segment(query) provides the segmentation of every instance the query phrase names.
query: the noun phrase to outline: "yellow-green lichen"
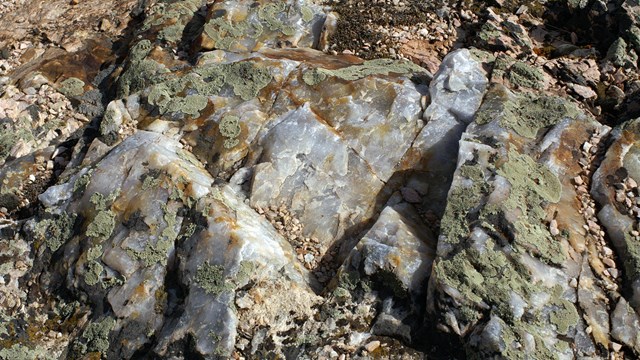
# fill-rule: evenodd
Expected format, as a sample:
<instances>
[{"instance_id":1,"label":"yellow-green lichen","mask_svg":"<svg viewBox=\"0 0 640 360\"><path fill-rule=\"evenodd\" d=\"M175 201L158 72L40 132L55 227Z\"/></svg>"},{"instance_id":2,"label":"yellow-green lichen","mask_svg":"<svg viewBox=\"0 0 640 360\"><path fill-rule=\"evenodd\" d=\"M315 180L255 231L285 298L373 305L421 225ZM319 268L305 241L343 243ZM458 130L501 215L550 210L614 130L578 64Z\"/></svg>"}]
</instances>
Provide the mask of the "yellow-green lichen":
<instances>
[{"instance_id":1,"label":"yellow-green lichen","mask_svg":"<svg viewBox=\"0 0 640 360\"><path fill-rule=\"evenodd\" d=\"M258 10L258 18L264 23L266 27L273 31L279 31L287 36L291 36L295 34L295 28L279 18L284 14L285 16L288 11L288 5L283 2L276 2L274 3L268 3L261 6Z\"/></svg>"},{"instance_id":2,"label":"yellow-green lichen","mask_svg":"<svg viewBox=\"0 0 640 360\"><path fill-rule=\"evenodd\" d=\"M225 138L223 146L228 149L235 146L240 142L237 138L240 134L241 130L239 121L239 117L231 115L223 117L219 124L219 128L221 135Z\"/></svg>"},{"instance_id":3,"label":"yellow-green lichen","mask_svg":"<svg viewBox=\"0 0 640 360\"><path fill-rule=\"evenodd\" d=\"M543 88L544 76L542 71L526 64L522 62L517 62L509 69L509 81L513 84L518 86L539 89Z\"/></svg>"},{"instance_id":4,"label":"yellow-green lichen","mask_svg":"<svg viewBox=\"0 0 640 360\"><path fill-rule=\"evenodd\" d=\"M550 315L550 320L552 324L556 325L558 333L563 335L567 335L570 328L576 326L580 320L580 316L574 304L564 299L558 299L556 304L557 308Z\"/></svg>"},{"instance_id":5,"label":"yellow-green lichen","mask_svg":"<svg viewBox=\"0 0 640 360\"><path fill-rule=\"evenodd\" d=\"M11 347L7 348L0 349L0 360L29 360L44 359L48 358L47 351L38 347L34 348L29 347L18 343L14 343Z\"/></svg>"},{"instance_id":6,"label":"yellow-green lichen","mask_svg":"<svg viewBox=\"0 0 640 360\"><path fill-rule=\"evenodd\" d=\"M100 321L92 322L83 333L82 337L86 342L86 352L98 352L104 356L108 350L110 345L109 338L110 333L116 325L116 319L109 317Z\"/></svg>"},{"instance_id":7,"label":"yellow-green lichen","mask_svg":"<svg viewBox=\"0 0 640 360\"><path fill-rule=\"evenodd\" d=\"M244 100L246 101L256 97L259 91L270 83L272 79L272 75L266 67L259 67L250 62L243 61L226 65L224 69L224 76L225 82L232 86L234 93Z\"/></svg>"},{"instance_id":8,"label":"yellow-green lichen","mask_svg":"<svg viewBox=\"0 0 640 360\"><path fill-rule=\"evenodd\" d=\"M539 130L556 124L566 118L575 118L579 116L577 108L563 99L555 96L539 96L528 94L521 95L514 98L503 88L493 88L485 97L485 101L476 115L475 122L482 125L498 119L502 127L513 130L521 136L528 138L535 138Z\"/></svg>"},{"instance_id":9,"label":"yellow-green lichen","mask_svg":"<svg viewBox=\"0 0 640 360\"><path fill-rule=\"evenodd\" d=\"M142 26L142 30L144 31L157 26L163 26L158 32L157 39L169 42L176 42L180 40L184 31L185 27L192 18L194 14L198 9L201 4L201 0L184 0L170 3L169 4L160 2L154 5L150 11L151 15L145 20Z\"/></svg>"},{"instance_id":10,"label":"yellow-green lichen","mask_svg":"<svg viewBox=\"0 0 640 360\"><path fill-rule=\"evenodd\" d=\"M168 253L172 249L174 242L178 235L175 229L177 225L177 213L169 205L163 204L162 207L164 214L163 218L166 224L155 244L147 243L143 251L136 251L131 249L127 249L127 253L134 258L140 260L148 267L157 264L167 265Z\"/></svg>"},{"instance_id":11,"label":"yellow-green lichen","mask_svg":"<svg viewBox=\"0 0 640 360\"><path fill-rule=\"evenodd\" d=\"M141 90L152 84L163 81L166 74L170 72L165 66L153 60L147 58L153 46L149 40L144 39L140 41L132 47L129 53L128 64L125 70L120 76L118 80L117 95L119 98L123 98Z\"/></svg>"},{"instance_id":12,"label":"yellow-green lichen","mask_svg":"<svg viewBox=\"0 0 640 360\"><path fill-rule=\"evenodd\" d=\"M348 81L353 81L364 78L371 75L387 75L390 73L404 74L411 73L424 73L428 71L409 61L403 60L401 61L389 59L376 59L366 61L362 64L334 70L319 68L308 70L303 74L303 81L309 85L313 86L318 84L330 76L336 77Z\"/></svg>"},{"instance_id":13,"label":"yellow-green lichen","mask_svg":"<svg viewBox=\"0 0 640 360\"><path fill-rule=\"evenodd\" d=\"M506 178L511 186L508 199L503 203L507 211L516 213L517 219L514 223L514 241L516 245L538 256L544 261L560 265L564 260L564 256L560 242L551 236L547 226L543 223L545 216L544 206L545 202L559 202L562 190L562 186L557 176L545 166L536 162L530 157L524 154L519 154L516 150L511 150L508 155L509 159L498 169L497 174Z\"/></svg>"},{"instance_id":14,"label":"yellow-green lichen","mask_svg":"<svg viewBox=\"0 0 640 360\"><path fill-rule=\"evenodd\" d=\"M203 289L207 293L216 296L226 291L233 289L233 286L225 281L224 272L224 267L219 265L210 265L209 263L205 263L198 267L198 268L194 279L197 285Z\"/></svg>"},{"instance_id":15,"label":"yellow-green lichen","mask_svg":"<svg viewBox=\"0 0 640 360\"><path fill-rule=\"evenodd\" d=\"M90 201L95 207L98 212L93 219L91 223L87 226L86 235L95 238L104 240L109 238L115 226L116 214L109 209L109 204L113 202L120 192L117 190L106 197L100 193L95 193L91 196Z\"/></svg>"},{"instance_id":16,"label":"yellow-green lichen","mask_svg":"<svg viewBox=\"0 0 640 360\"><path fill-rule=\"evenodd\" d=\"M246 20L238 22L232 23L221 17L218 17L210 20L204 27L204 33L214 41L214 45L216 49L226 50L230 50L235 46L236 42L248 37L253 38L259 37L263 31L263 25L259 22L250 23Z\"/></svg>"},{"instance_id":17,"label":"yellow-green lichen","mask_svg":"<svg viewBox=\"0 0 640 360\"><path fill-rule=\"evenodd\" d=\"M467 219L467 215L471 210L480 206L483 196L487 195L489 190L484 179L484 174L482 168L478 165L470 165L464 164L459 169L459 175L470 180L471 180L469 187L456 186L451 189L448 199L443 218L441 220L441 234L445 236L444 241L454 244L459 242L468 237L470 229Z\"/></svg>"},{"instance_id":18,"label":"yellow-green lichen","mask_svg":"<svg viewBox=\"0 0 640 360\"><path fill-rule=\"evenodd\" d=\"M69 215L66 213L62 213L62 215L56 216L50 219L45 219L39 222L35 227L35 235L45 242L45 243L50 250L54 252L57 250L72 236L74 224L77 217L76 214Z\"/></svg>"},{"instance_id":19,"label":"yellow-green lichen","mask_svg":"<svg viewBox=\"0 0 640 360\"><path fill-rule=\"evenodd\" d=\"M95 260L88 263L84 278L87 285L92 286L96 285L100 282L102 273L104 269L102 265L97 261Z\"/></svg>"},{"instance_id":20,"label":"yellow-green lichen","mask_svg":"<svg viewBox=\"0 0 640 360\"><path fill-rule=\"evenodd\" d=\"M89 170L89 171L80 177L74 182L73 191L74 195L76 193L83 192L90 183L93 170Z\"/></svg>"},{"instance_id":21,"label":"yellow-green lichen","mask_svg":"<svg viewBox=\"0 0 640 360\"><path fill-rule=\"evenodd\" d=\"M302 6L300 10L302 16L302 20L305 22L309 22L313 20L314 16L314 14L313 9L307 6Z\"/></svg>"},{"instance_id":22,"label":"yellow-green lichen","mask_svg":"<svg viewBox=\"0 0 640 360\"><path fill-rule=\"evenodd\" d=\"M156 169L152 169L147 173L142 175L141 180L142 180L142 184L141 189L144 191L157 188L160 184L161 183L161 179L159 178L162 172Z\"/></svg>"},{"instance_id":23,"label":"yellow-green lichen","mask_svg":"<svg viewBox=\"0 0 640 360\"><path fill-rule=\"evenodd\" d=\"M85 84L84 81L74 77L70 77L60 83L59 91L68 97L76 97L81 96L84 92L84 88Z\"/></svg>"},{"instance_id":24,"label":"yellow-green lichen","mask_svg":"<svg viewBox=\"0 0 640 360\"><path fill-rule=\"evenodd\" d=\"M109 238L112 232L115 227L115 223L116 215L110 210L106 210L98 212L94 218L91 223L87 226L86 235L92 237L101 239L105 239Z\"/></svg>"}]
</instances>

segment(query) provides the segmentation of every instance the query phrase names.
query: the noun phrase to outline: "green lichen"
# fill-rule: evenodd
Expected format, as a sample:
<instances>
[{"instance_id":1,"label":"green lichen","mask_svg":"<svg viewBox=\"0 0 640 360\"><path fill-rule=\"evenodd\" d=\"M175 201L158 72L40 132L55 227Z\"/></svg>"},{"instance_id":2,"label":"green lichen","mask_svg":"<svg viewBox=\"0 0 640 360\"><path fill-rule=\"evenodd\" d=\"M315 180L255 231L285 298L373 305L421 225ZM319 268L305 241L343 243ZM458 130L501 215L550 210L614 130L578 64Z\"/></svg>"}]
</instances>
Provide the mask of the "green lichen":
<instances>
[{"instance_id":1,"label":"green lichen","mask_svg":"<svg viewBox=\"0 0 640 360\"><path fill-rule=\"evenodd\" d=\"M184 0L171 3L157 3L150 11L153 15L149 16L144 22L141 29L144 31L156 26L163 26L157 35L157 39L169 42L176 42L180 40L184 31L185 27L192 18L194 14L202 3L198 0Z\"/></svg>"},{"instance_id":2,"label":"green lichen","mask_svg":"<svg viewBox=\"0 0 640 360\"><path fill-rule=\"evenodd\" d=\"M225 82L232 86L234 93L244 100L246 101L256 97L259 91L270 83L272 79L272 75L266 67L259 67L250 62L243 61L230 64L225 66Z\"/></svg>"},{"instance_id":3,"label":"green lichen","mask_svg":"<svg viewBox=\"0 0 640 360\"><path fill-rule=\"evenodd\" d=\"M457 243L467 238L469 231L469 224L467 220L467 214L481 205L481 200L488 192L488 188L484 179L484 173L482 168L478 165L472 165L464 164L459 169L459 175L470 180L471 180L469 187L458 186L451 189L448 199L443 218L441 220L441 232L445 237L444 241L452 244Z\"/></svg>"},{"instance_id":4,"label":"green lichen","mask_svg":"<svg viewBox=\"0 0 640 360\"><path fill-rule=\"evenodd\" d=\"M86 231L86 235L92 237L100 239L105 239L109 238L112 232L115 227L115 223L116 217L115 213L110 210L101 211L95 216L93 220L88 226Z\"/></svg>"},{"instance_id":5,"label":"green lichen","mask_svg":"<svg viewBox=\"0 0 640 360\"><path fill-rule=\"evenodd\" d=\"M204 33L214 41L214 47L223 50L232 50L238 41L247 38L257 38L263 33L263 26L260 22L250 23L246 20L238 22L232 23L221 17L218 17L210 20L204 27Z\"/></svg>"},{"instance_id":6,"label":"green lichen","mask_svg":"<svg viewBox=\"0 0 640 360\"><path fill-rule=\"evenodd\" d=\"M84 92L84 88L85 84L82 80L74 77L70 77L60 83L59 91L63 94L68 97L77 97L81 96Z\"/></svg>"},{"instance_id":7,"label":"green lichen","mask_svg":"<svg viewBox=\"0 0 640 360\"><path fill-rule=\"evenodd\" d=\"M552 96L539 96L528 94L519 96L514 99L506 89L502 87L495 87L487 94L483 103L475 118L476 123L482 125L498 119L502 127L513 130L521 136L528 138L535 138L539 130L556 124L565 118L576 118L580 114L575 106L558 97Z\"/></svg>"},{"instance_id":8,"label":"green lichen","mask_svg":"<svg viewBox=\"0 0 640 360\"><path fill-rule=\"evenodd\" d=\"M627 58L628 55L626 49L627 45L623 38L620 37L612 43L607 53L606 58L611 61L614 65L619 66L625 66Z\"/></svg>"},{"instance_id":9,"label":"green lichen","mask_svg":"<svg viewBox=\"0 0 640 360\"><path fill-rule=\"evenodd\" d=\"M216 296L226 291L232 290L233 286L225 281L224 274L224 267L219 265L211 265L208 263L203 263L197 270L195 278L196 284L202 288L207 293Z\"/></svg>"},{"instance_id":10,"label":"green lichen","mask_svg":"<svg viewBox=\"0 0 640 360\"><path fill-rule=\"evenodd\" d=\"M538 256L544 261L555 264L560 264L565 261L560 242L553 238L543 222L545 217L544 202L559 202L562 190L562 186L557 176L550 171L546 166L538 163L528 156L512 150L508 153L509 160L496 172L507 179L511 185L509 197L503 204L508 211L518 213L518 219L514 222L515 244Z\"/></svg>"},{"instance_id":11,"label":"green lichen","mask_svg":"<svg viewBox=\"0 0 640 360\"><path fill-rule=\"evenodd\" d=\"M314 16L314 14L313 9L307 6L302 6L300 10L303 22L309 22L313 20Z\"/></svg>"},{"instance_id":12,"label":"green lichen","mask_svg":"<svg viewBox=\"0 0 640 360\"><path fill-rule=\"evenodd\" d=\"M169 71L165 66L153 60L147 58L152 48L152 43L146 39L140 41L130 49L128 64L125 70L120 76L118 80L117 95L118 98L124 98L133 93L140 91L150 85L163 81L166 75Z\"/></svg>"},{"instance_id":13,"label":"green lichen","mask_svg":"<svg viewBox=\"0 0 640 360\"><path fill-rule=\"evenodd\" d=\"M66 213L62 213L62 215L56 216L50 219L44 219L37 224L35 228L35 235L45 242L46 246L52 251L54 252L60 248L73 234L73 229L77 215L75 214L69 215Z\"/></svg>"},{"instance_id":14,"label":"green lichen","mask_svg":"<svg viewBox=\"0 0 640 360\"><path fill-rule=\"evenodd\" d=\"M84 278L87 285L92 286L96 285L96 284L100 283L102 273L104 269L102 265L97 261L92 261L88 263Z\"/></svg>"},{"instance_id":15,"label":"green lichen","mask_svg":"<svg viewBox=\"0 0 640 360\"><path fill-rule=\"evenodd\" d=\"M89 171L80 177L74 182L73 190L73 194L83 192L90 183L93 170L89 170Z\"/></svg>"},{"instance_id":16,"label":"green lichen","mask_svg":"<svg viewBox=\"0 0 640 360\"><path fill-rule=\"evenodd\" d=\"M521 87L525 87L537 89L542 89L544 80L544 75L542 71L538 69L532 67L522 62L517 62L510 68L509 75L509 81L513 84Z\"/></svg>"},{"instance_id":17,"label":"green lichen","mask_svg":"<svg viewBox=\"0 0 640 360\"><path fill-rule=\"evenodd\" d=\"M144 192L145 191L157 188L160 184L161 183L161 179L159 178L161 173L159 170L153 169L148 172L148 173L143 175L141 181L142 179L142 184L141 188Z\"/></svg>"},{"instance_id":18,"label":"green lichen","mask_svg":"<svg viewBox=\"0 0 640 360\"><path fill-rule=\"evenodd\" d=\"M295 28L280 19L280 16L287 13L287 4L283 2L279 2L277 3L268 3L262 6L258 10L258 18L264 23L266 27L273 31L278 31L282 32L285 36L291 36L295 34Z\"/></svg>"},{"instance_id":19,"label":"green lichen","mask_svg":"<svg viewBox=\"0 0 640 360\"><path fill-rule=\"evenodd\" d=\"M119 130L120 125L116 119L118 116L118 111L115 107L107 106L102 119L100 122L100 127L99 129L101 137L102 135L104 137L112 135L111 136ZM121 122L121 114L119 120Z\"/></svg>"},{"instance_id":20,"label":"green lichen","mask_svg":"<svg viewBox=\"0 0 640 360\"><path fill-rule=\"evenodd\" d=\"M109 317L97 322L91 322L82 335L82 337L86 342L86 352L98 352L104 355L108 350L110 345L109 336L110 333L116 325L116 319Z\"/></svg>"},{"instance_id":21,"label":"green lichen","mask_svg":"<svg viewBox=\"0 0 640 360\"><path fill-rule=\"evenodd\" d=\"M170 113L181 113L195 117L199 116L201 111L207 107L208 99L205 95L195 94L184 96L177 96L177 94L182 93L189 84L198 90L203 91L200 87L204 85L200 79L195 79L193 73L183 78L177 78L152 86L147 99L149 104L157 106L161 114Z\"/></svg>"},{"instance_id":22,"label":"green lichen","mask_svg":"<svg viewBox=\"0 0 640 360\"><path fill-rule=\"evenodd\" d=\"M110 204L116 199L119 194L119 190L117 190L106 197L100 193L95 193L90 197L90 202L95 205L96 209L98 212L90 224L87 227L85 235L98 239L104 240L109 238L116 224L116 214L109 209Z\"/></svg>"},{"instance_id":23,"label":"green lichen","mask_svg":"<svg viewBox=\"0 0 640 360\"><path fill-rule=\"evenodd\" d=\"M48 358L46 350L36 347L35 349L18 343L14 343L10 348L6 348L0 349L0 360L28 360L43 359Z\"/></svg>"},{"instance_id":24,"label":"green lichen","mask_svg":"<svg viewBox=\"0 0 640 360\"><path fill-rule=\"evenodd\" d=\"M241 134L240 121L239 117L231 115L223 117L219 124L219 128L221 135L225 138L223 146L228 149L236 146L240 141L236 138Z\"/></svg>"},{"instance_id":25,"label":"green lichen","mask_svg":"<svg viewBox=\"0 0 640 360\"><path fill-rule=\"evenodd\" d=\"M303 81L311 86L315 86L330 76L336 77L348 81L353 81L361 79L371 75L387 75L390 73L404 74L411 73L424 73L428 71L409 61L401 61L389 59L366 60L363 64L351 66L345 68L333 70L321 68L310 70L303 74Z\"/></svg>"},{"instance_id":26,"label":"green lichen","mask_svg":"<svg viewBox=\"0 0 640 360\"><path fill-rule=\"evenodd\" d=\"M574 304L564 299L558 299L555 304L557 307L550 315L550 320L552 324L556 325L558 333L563 335L567 335L570 328L576 326L580 320L580 316Z\"/></svg>"},{"instance_id":27,"label":"green lichen","mask_svg":"<svg viewBox=\"0 0 640 360\"><path fill-rule=\"evenodd\" d=\"M155 244L147 243L143 251L136 251L131 249L127 249L127 253L134 258L142 261L148 267L157 264L167 265L167 256L174 244L175 239L179 236L175 229L177 222L177 212L168 206L170 205L163 204L162 207L164 214L163 218L166 224Z\"/></svg>"}]
</instances>

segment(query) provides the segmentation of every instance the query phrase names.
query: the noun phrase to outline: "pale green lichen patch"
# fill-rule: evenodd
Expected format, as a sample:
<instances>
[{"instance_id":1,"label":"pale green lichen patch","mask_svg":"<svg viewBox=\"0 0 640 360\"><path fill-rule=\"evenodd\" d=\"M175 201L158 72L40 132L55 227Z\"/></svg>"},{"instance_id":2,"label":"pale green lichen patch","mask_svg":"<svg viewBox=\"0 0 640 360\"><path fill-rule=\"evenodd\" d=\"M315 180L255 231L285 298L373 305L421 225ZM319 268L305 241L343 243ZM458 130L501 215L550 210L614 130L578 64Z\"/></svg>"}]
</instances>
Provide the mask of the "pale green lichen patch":
<instances>
[{"instance_id":1,"label":"pale green lichen patch","mask_svg":"<svg viewBox=\"0 0 640 360\"><path fill-rule=\"evenodd\" d=\"M224 143L224 147L228 149L236 146L240 141L236 138L240 135L241 131L239 120L239 117L231 115L223 117L219 124L219 128L221 135L225 138Z\"/></svg>"},{"instance_id":2,"label":"pale green lichen patch","mask_svg":"<svg viewBox=\"0 0 640 360\"><path fill-rule=\"evenodd\" d=\"M558 299L555 304L557 307L550 315L550 320L552 324L556 325L558 333L563 335L567 335L570 328L576 326L580 320L580 316L574 304L564 299Z\"/></svg>"},{"instance_id":3,"label":"pale green lichen patch","mask_svg":"<svg viewBox=\"0 0 640 360\"><path fill-rule=\"evenodd\" d=\"M81 96L84 92L84 88L85 84L84 81L74 77L70 77L60 83L59 91L68 97L77 97Z\"/></svg>"},{"instance_id":4,"label":"pale green lichen patch","mask_svg":"<svg viewBox=\"0 0 640 360\"><path fill-rule=\"evenodd\" d=\"M302 6L300 10L301 11L302 19L304 22L308 22L312 21L314 17L314 13L312 9L310 7L306 6Z\"/></svg>"},{"instance_id":5,"label":"pale green lichen patch","mask_svg":"<svg viewBox=\"0 0 640 360\"><path fill-rule=\"evenodd\" d=\"M274 3L268 3L260 7L258 11L258 17L270 30L275 31L279 31L288 36L295 34L295 28L279 18L287 12L287 4L283 2L276 2Z\"/></svg>"},{"instance_id":6,"label":"pale green lichen patch","mask_svg":"<svg viewBox=\"0 0 640 360\"><path fill-rule=\"evenodd\" d=\"M535 138L539 130L556 124L566 118L575 118L579 116L579 112L576 107L561 98L553 96L539 96L528 94L521 95L512 99L505 89L494 89L488 93L482 106L476 115L475 122L482 125L498 119L502 127L513 130L521 136L528 138Z\"/></svg>"},{"instance_id":7,"label":"pale green lichen patch","mask_svg":"<svg viewBox=\"0 0 640 360\"><path fill-rule=\"evenodd\" d=\"M352 81L361 79L371 75L387 75L390 73L404 74L411 73L426 73L427 70L409 61L403 60L401 61L389 59L376 59L366 61L360 65L356 65L334 70L319 68L306 71L303 75L303 81L309 85L313 86L318 84L330 76L336 77L343 80Z\"/></svg>"},{"instance_id":8,"label":"pale green lichen patch","mask_svg":"<svg viewBox=\"0 0 640 360\"><path fill-rule=\"evenodd\" d=\"M89 171L77 179L74 183L73 190L74 194L77 193L83 192L90 183L93 170L89 170Z\"/></svg>"},{"instance_id":9,"label":"pale green lichen patch","mask_svg":"<svg viewBox=\"0 0 640 360\"><path fill-rule=\"evenodd\" d=\"M564 260L564 255L559 241L552 237L544 223L545 213L544 208L545 202L559 202L562 190L562 186L558 177L545 166L538 163L528 156L511 150L508 155L509 159L496 172L507 179L511 186L508 199L503 203L508 212L514 212L518 217L514 224L515 244L522 247L526 250L541 257L544 261L560 265Z\"/></svg>"},{"instance_id":10,"label":"pale green lichen patch","mask_svg":"<svg viewBox=\"0 0 640 360\"><path fill-rule=\"evenodd\" d=\"M168 205L163 204L162 207L164 214L163 218L166 224L166 225L160 234L155 244L147 243L143 251L136 251L131 249L127 249L127 253L132 257L141 261L148 267L156 264L167 265L168 253L172 249L175 239L179 236L175 229L177 225L177 213Z\"/></svg>"},{"instance_id":11,"label":"pale green lichen patch","mask_svg":"<svg viewBox=\"0 0 640 360\"><path fill-rule=\"evenodd\" d=\"M97 261L92 261L87 264L87 268L84 277L86 284L90 286L94 286L100 282L102 273L104 269L102 265Z\"/></svg>"},{"instance_id":12,"label":"pale green lichen patch","mask_svg":"<svg viewBox=\"0 0 640 360\"><path fill-rule=\"evenodd\" d=\"M28 347L18 343L14 343L10 348L4 348L0 349L0 360L26 360L45 359L47 358L47 354L46 350L37 347L35 348Z\"/></svg>"},{"instance_id":13,"label":"pale green lichen patch","mask_svg":"<svg viewBox=\"0 0 640 360\"><path fill-rule=\"evenodd\" d=\"M185 27L201 4L200 0L184 0L173 2L168 4L162 2L155 4L151 11L153 15L148 17L144 22L142 26L143 31L147 30L154 26L163 26L157 35L157 39L169 42L176 42L181 40Z\"/></svg>"},{"instance_id":14,"label":"pale green lichen patch","mask_svg":"<svg viewBox=\"0 0 640 360\"><path fill-rule=\"evenodd\" d=\"M89 225L87 226L86 235L95 238L104 240L110 237L116 223L116 214L109 209L110 204L116 199L119 193L118 189L106 197L100 193L96 193L91 196L90 202L95 205L96 209L98 212Z\"/></svg>"},{"instance_id":15,"label":"pale green lichen patch","mask_svg":"<svg viewBox=\"0 0 640 360\"><path fill-rule=\"evenodd\" d=\"M207 293L216 296L226 291L234 289L232 285L226 282L224 275L224 267L219 265L211 265L208 263L204 263L198 268L194 279L197 285L201 287Z\"/></svg>"},{"instance_id":16,"label":"pale green lichen patch","mask_svg":"<svg viewBox=\"0 0 640 360\"><path fill-rule=\"evenodd\" d=\"M246 101L256 97L259 91L270 83L272 79L272 75L266 67L259 67L252 63L244 61L231 64L225 66L224 75L225 82L232 86L235 94L239 96Z\"/></svg>"},{"instance_id":17,"label":"pale green lichen patch","mask_svg":"<svg viewBox=\"0 0 640 360\"><path fill-rule=\"evenodd\" d=\"M62 215L40 221L35 227L35 235L45 242L46 246L52 251L54 252L60 248L73 234L73 229L77 215L75 214L69 215L66 213L62 213Z\"/></svg>"},{"instance_id":18,"label":"pale green lichen patch","mask_svg":"<svg viewBox=\"0 0 640 360\"><path fill-rule=\"evenodd\" d=\"M441 221L441 232L445 237L445 241L449 243L457 243L467 238L470 230L467 215L475 208L480 207L482 198L488 193L489 189L484 180L484 173L482 168L478 165L462 165L459 170L459 175L472 181L470 187L457 186L451 189L444 215Z\"/></svg>"},{"instance_id":19,"label":"pale green lichen patch","mask_svg":"<svg viewBox=\"0 0 640 360\"><path fill-rule=\"evenodd\" d=\"M148 103L157 107L161 114L170 113L181 113L195 117L199 116L201 111L208 105L208 95L217 95L224 85L231 87L236 95L246 101L256 97L259 91L269 84L273 77L266 67L258 66L252 62L243 61L229 64L216 64L208 65L197 68L192 72L183 76L167 79L152 86L147 96Z\"/></svg>"},{"instance_id":20,"label":"pale green lichen patch","mask_svg":"<svg viewBox=\"0 0 640 360\"><path fill-rule=\"evenodd\" d=\"M244 41L251 39L257 40L267 30L287 36L292 36L296 34L296 28L292 25L299 19L306 23L310 22L315 18L315 13L311 7L305 6L291 5L281 1L275 1L273 2L268 2L258 7L252 7L248 9L248 13L245 20L237 21L233 21L225 17L226 14L213 18L206 23L204 27L204 34L213 41L212 48L224 50L233 50Z\"/></svg>"},{"instance_id":21,"label":"pale green lichen patch","mask_svg":"<svg viewBox=\"0 0 640 360\"><path fill-rule=\"evenodd\" d=\"M102 239L107 239L111 234L115 226L115 222L116 216L110 209L105 211L101 211L95 216L93 220L88 226L86 231L86 235L92 237Z\"/></svg>"},{"instance_id":22,"label":"pale green lichen patch","mask_svg":"<svg viewBox=\"0 0 640 360\"><path fill-rule=\"evenodd\" d=\"M539 89L543 88L544 76L542 71L526 64L522 62L517 62L512 65L509 71L509 81L513 84L518 86Z\"/></svg>"},{"instance_id":23,"label":"pale green lichen patch","mask_svg":"<svg viewBox=\"0 0 640 360\"><path fill-rule=\"evenodd\" d=\"M164 80L164 75L170 72L165 66L153 60L147 58L153 46L149 40L144 39L140 41L132 47L129 53L128 64L125 70L118 79L117 95L120 99L126 97L131 94L142 90L148 86Z\"/></svg>"},{"instance_id":24,"label":"pale green lichen patch","mask_svg":"<svg viewBox=\"0 0 640 360\"><path fill-rule=\"evenodd\" d=\"M109 338L110 333L116 325L116 319L109 317L97 322L91 323L86 329L82 335L82 337L86 342L86 352L98 352L104 355L108 350L110 345Z\"/></svg>"}]
</instances>

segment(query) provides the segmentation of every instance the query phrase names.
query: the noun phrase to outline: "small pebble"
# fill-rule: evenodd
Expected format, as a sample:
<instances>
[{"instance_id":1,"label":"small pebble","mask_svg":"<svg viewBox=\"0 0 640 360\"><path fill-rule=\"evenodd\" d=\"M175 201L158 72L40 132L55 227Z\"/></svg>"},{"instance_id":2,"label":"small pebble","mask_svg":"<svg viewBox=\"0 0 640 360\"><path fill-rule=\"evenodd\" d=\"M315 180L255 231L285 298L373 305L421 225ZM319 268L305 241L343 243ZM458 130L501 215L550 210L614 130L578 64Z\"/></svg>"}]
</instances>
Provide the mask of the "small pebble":
<instances>
[{"instance_id":1,"label":"small pebble","mask_svg":"<svg viewBox=\"0 0 640 360\"><path fill-rule=\"evenodd\" d=\"M380 341L374 340L376 341L372 341L365 345L364 348L370 353L374 351L378 348L380 347Z\"/></svg>"}]
</instances>

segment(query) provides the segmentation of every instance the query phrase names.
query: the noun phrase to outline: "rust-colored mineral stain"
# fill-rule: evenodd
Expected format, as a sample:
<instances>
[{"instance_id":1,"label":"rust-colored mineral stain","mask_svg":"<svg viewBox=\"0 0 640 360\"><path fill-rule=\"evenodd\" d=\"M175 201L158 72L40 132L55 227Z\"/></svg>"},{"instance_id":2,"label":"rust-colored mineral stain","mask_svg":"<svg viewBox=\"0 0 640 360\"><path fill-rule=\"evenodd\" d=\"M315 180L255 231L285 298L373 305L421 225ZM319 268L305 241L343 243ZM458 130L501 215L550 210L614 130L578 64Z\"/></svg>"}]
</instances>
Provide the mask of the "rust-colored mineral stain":
<instances>
[{"instance_id":1,"label":"rust-colored mineral stain","mask_svg":"<svg viewBox=\"0 0 640 360\"><path fill-rule=\"evenodd\" d=\"M107 41L93 40L87 40L85 47L80 51L73 53L65 53L58 57L43 62L39 69L46 77L55 82L62 81L71 77L77 78L85 82L85 84L90 84L93 79L99 72L102 64L114 60L114 56L110 49L110 43Z\"/></svg>"}]
</instances>

